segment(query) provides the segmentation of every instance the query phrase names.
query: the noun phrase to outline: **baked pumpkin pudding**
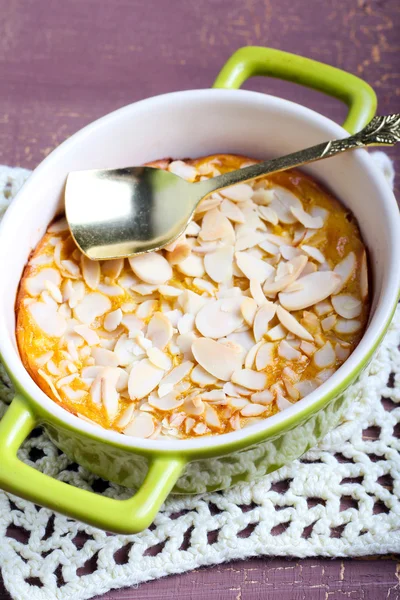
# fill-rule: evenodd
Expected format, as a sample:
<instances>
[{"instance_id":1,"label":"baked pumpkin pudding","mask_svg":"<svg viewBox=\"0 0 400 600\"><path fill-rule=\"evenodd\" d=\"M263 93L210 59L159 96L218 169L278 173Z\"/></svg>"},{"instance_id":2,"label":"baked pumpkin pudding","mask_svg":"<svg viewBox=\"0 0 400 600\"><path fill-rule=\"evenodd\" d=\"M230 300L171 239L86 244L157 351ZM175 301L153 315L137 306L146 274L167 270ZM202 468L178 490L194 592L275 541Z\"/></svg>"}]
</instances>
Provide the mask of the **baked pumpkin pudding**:
<instances>
[{"instance_id":1,"label":"baked pumpkin pudding","mask_svg":"<svg viewBox=\"0 0 400 600\"><path fill-rule=\"evenodd\" d=\"M242 428L292 406L331 376L353 351L365 330L369 310L367 256L356 221L332 195L306 174L295 170L271 175L212 194L201 203L184 234L163 250L126 259L92 262L77 249L64 218L53 222L32 254L23 274L16 303L18 347L26 369L46 394L69 411L100 426L140 438L185 438L225 433ZM192 182L251 164L248 158L230 155L217 155L196 160L158 161L149 165L167 169Z\"/></svg>"}]
</instances>

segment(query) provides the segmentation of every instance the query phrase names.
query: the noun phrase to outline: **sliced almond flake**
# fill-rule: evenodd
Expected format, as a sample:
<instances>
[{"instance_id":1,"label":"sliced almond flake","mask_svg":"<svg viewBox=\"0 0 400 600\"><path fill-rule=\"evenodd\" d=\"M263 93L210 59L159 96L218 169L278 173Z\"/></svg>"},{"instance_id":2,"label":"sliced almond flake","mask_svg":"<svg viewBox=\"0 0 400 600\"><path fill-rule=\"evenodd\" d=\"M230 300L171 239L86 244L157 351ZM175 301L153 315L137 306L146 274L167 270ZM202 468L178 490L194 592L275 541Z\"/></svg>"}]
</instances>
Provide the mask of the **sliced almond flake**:
<instances>
[{"instance_id":1,"label":"sliced almond flake","mask_svg":"<svg viewBox=\"0 0 400 600\"><path fill-rule=\"evenodd\" d=\"M94 379L104 370L104 366L87 366L89 367L84 367L81 372L81 377L84 379Z\"/></svg>"},{"instance_id":2,"label":"sliced almond flake","mask_svg":"<svg viewBox=\"0 0 400 600\"><path fill-rule=\"evenodd\" d=\"M224 384L222 389L227 396L231 396L236 398L240 398L242 396L249 396L251 395L251 391L241 386L235 385L229 381Z\"/></svg>"},{"instance_id":3,"label":"sliced almond flake","mask_svg":"<svg viewBox=\"0 0 400 600\"><path fill-rule=\"evenodd\" d=\"M76 318L83 323L90 325L94 320L110 310L111 308L111 302L108 297L98 292L92 292L85 295L81 301L76 305L73 311L75 318Z\"/></svg>"},{"instance_id":4,"label":"sliced almond flake","mask_svg":"<svg viewBox=\"0 0 400 600\"><path fill-rule=\"evenodd\" d=\"M323 227L323 219L319 216L314 217L310 215L301 207L291 207L290 210L292 214L305 228L312 229L319 229Z\"/></svg>"},{"instance_id":5,"label":"sliced almond flake","mask_svg":"<svg viewBox=\"0 0 400 600\"><path fill-rule=\"evenodd\" d=\"M64 275L74 278L78 278L80 275L80 269L78 265L72 260L66 259L68 260L61 260L61 268L63 269Z\"/></svg>"},{"instance_id":6,"label":"sliced almond flake","mask_svg":"<svg viewBox=\"0 0 400 600\"><path fill-rule=\"evenodd\" d=\"M153 346L152 341L148 339L144 336L143 332L139 331L134 337L134 339L136 342L145 352Z\"/></svg>"},{"instance_id":7,"label":"sliced almond flake","mask_svg":"<svg viewBox=\"0 0 400 600\"><path fill-rule=\"evenodd\" d=\"M312 258L321 264L325 262L325 258L321 251L317 248L313 246L302 244L300 247L302 251L303 251L307 254Z\"/></svg>"},{"instance_id":8,"label":"sliced almond flake","mask_svg":"<svg viewBox=\"0 0 400 600\"><path fill-rule=\"evenodd\" d=\"M241 408L240 414L244 417L249 417L258 416L264 413L268 410L268 407L265 405L254 403L246 405L242 410Z\"/></svg>"},{"instance_id":9,"label":"sliced almond flake","mask_svg":"<svg viewBox=\"0 0 400 600\"><path fill-rule=\"evenodd\" d=\"M240 310L242 299L240 298L226 298L218 300L210 299L197 314L195 322L198 330L204 337L208 337L216 339L226 336L234 331L243 324L243 319Z\"/></svg>"},{"instance_id":10,"label":"sliced almond flake","mask_svg":"<svg viewBox=\"0 0 400 600\"><path fill-rule=\"evenodd\" d=\"M87 326L87 325L83 324L74 327L74 331L79 335L86 341L89 346L93 346L99 343L100 341L99 337L95 331L91 329Z\"/></svg>"},{"instance_id":11,"label":"sliced almond flake","mask_svg":"<svg viewBox=\"0 0 400 600\"><path fill-rule=\"evenodd\" d=\"M188 416L185 420L185 433L188 434L189 434L191 430L192 430L196 423L196 422L193 418L189 417Z\"/></svg>"},{"instance_id":12,"label":"sliced almond flake","mask_svg":"<svg viewBox=\"0 0 400 600\"><path fill-rule=\"evenodd\" d=\"M230 424L233 430L239 430L241 427L241 425L239 413L237 413L231 417L229 421Z\"/></svg>"},{"instance_id":13,"label":"sliced almond flake","mask_svg":"<svg viewBox=\"0 0 400 600\"><path fill-rule=\"evenodd\" d=\"M201 230L198 237L202 240L207 241L212 241L222 239L227 236L231 236L234 230L228 218L222 214L218 208L214 208L207 211L203 217Z\"/></svg>"},{"instance_id":14,"label":"sliced almond flake","mask_svg":"<svg viewBox=\"0 0 400 600\"><path fill-rule=\"evenodd\" d=\"M193 367L193 363L189 361L185 361L178 366L174 368L171 372L166 375L161 382L162 387L170 384L175 385L181 381L185 377L189 374Z\"/></svg>"},{"instance_id":15,"label":"sliced almond flake","mask_svg":"<svg viewBox=\"0 0 400 600\"><path fill-rule=\"evenodd\" d=\"M177 399L177 395L174 391L169 393L160 398L155 397L157 396L150 395L148 400L150 405L154 408L161 411L171 411L175 410L183 405L184 401L183 399Z\"/></svg>"},{"instance_id":16,"label":"sliced almond flake","mask_svg":"<svg viewBox=\"0 0 400 600\"><path fill-rule=\"evenodd\" d=\"M354 252L349 252L349 254L339 263L334 267L334 272L341 278L335 291L337 295L346 285L352 277L355 271L356 267L356 256Z\"/></svg>"},{"instance_id":17,"label":"sliced almond flake","mask_svg":"<svg viewBox=\"0 0 400 600\"><path fill-rule=\"evenodd\" d=\"M67 385L64 385L62 389L63 394L70 400L74 402L78 402L80 401L86 396L87 392L83 390L78 390L74 389Z\"/></svg>"},{"instance_id":18,"label":"sliced almond flake","mask_svg":"<svg viewBox=\"0 0 400 600\"><path fill-rule=\"evenodd\" d=\"M140 319L145 319L151 316L151 315L157 308L158 304L156 300L149 299L151 300L146 300L139 305L136 311L136 316Z\"/></svg>"},{"instance_id":19,"label":"sliced almond flake","mask_svg":"<svg viewBox=\"0 0 400 600\"><path fill-rule=\"evenodd\" d=\"M322 320L321 323L321 324L323 331L329 331L333 328L335 324L337 319L336 315L330 315Z\"/></svg>"},{"instance_id":20,"label":"sliced almond flake","mask_svg":"<svg viewBox=\"0 0 400 600\"><path fill-rule=\"evenodd\" d=\"M258 280L261 284L270 276L274 273L274 268L265 261L261 259L255 257L248 253L242 252L236 252L235 257L237 264L240 269L248 279L254 279Z\"/></svg>"},{"instance_id":21,"label":"sliced almond flake","mask_svg":"<svg viewBox=\"0 0 400 600\"><path fill-rule=\"evenodd\" d=\"M220 194L225 197L235 202L244 202L251 199L252 195L253 195L253 191L252 187L248 184L244 183L240 183L221 190L220 189Z\"/></svg>"},{"instance_id":22,"label":"sliced almond flake","mask_svg":"<svg viewBox=\"0 0 400 600\"><path fill-rule=\"evenodd\" d=\"M235 251L240 252L245 250L262 244L266 239L267 233L251 230L247 233L237 238L235 245Z\"/></svg>"},{"instance_id":23,"label":"sliced almond flake","mask_svg":"<svg viewBox=\"0 0 400 600\"><path fill-rule=\"evenodd\" d=\"M177 265L178 270L185 275L192 277L201 277L205 274L204 266L204 262L203 257L192 253L189 257L184 260Z\"/></svg>"},{"instance_id":24,"label":"sliced almond flake","mask_svg":"<svg viewBox=\"0 0 400 600\"><path fill-rule=\"evenodd\" d=\"M241 367L242 361L241 355L232 348L226 345L207 338L197 338L192 345L192 352L197 362L209 373L217 378L227 382L235 370Z\"/></svg>"},{"instance_id":25,"label":"sliced almond flake","mask_svg":"<svg viewBox=\"0 0 400 600\"><path fill-rule=\"evenodd\" d=\"M274 197L274 193L273 190L265 189L262 187L258 188L256 187L257 183L253 183L253 189L255 190L252 196L253 202L261 206L268 206L272 201Z\"/></svg>"},{"instance_id":26,"label":"sliced almond flake","mask_svg":"<svg viewBox=\"0 0 400 600\"><path fill-rule=\"evenodd\" d=\"M259 342L252 346L250 350L247 353L245 360L244 365L246 369L251 369L254 365L255 360L257 353L259 349L263 344L263 343L264 342L260 341Z\"/></svg>"},{"instance_id":27,"label":"sliced almond flake","mask_svg":"<svg viewBox=\"0 0 400 600\"><path fill-rule=\"evenodd\" d=\"M41 292L47 288L46 281L51 283L58 288L61 282L61 278L59 273L56 269L50 268L45 268L41 269L37 275L28 277L25 281L25 288L31 296L38 296Z\"/></svg>"},{"instance_id":28,"label":"sliced almond flake","mask_svg":"<svg viewBox=\"0 0 400 600\"><path fill-rule=\"evenodd\" d=\"M298 282L303 288L293 292L288 291L279 293L279 301L283 307L290 311L301 310L319 302L330 296L337 287L340 281L340 276L330 270L323 272L315 272L300 278Z\"/></svg>"},{"instance_id":29,"label":"sliced almond flake","mask_svg":"<svg viewBox=\"0 0 400 600\"><path fill-rule=\"evenodd\" d=\"M115 331L120 324L123 318L123 314L121 309L119 308L107 314L104 320L104 324L103 325L105 330L109 332Z\"/></svg>"},{"instance_id":30,"label":"sliced almond flake","mask_svg":"<svg viewBox=\"0 0 400 600\"><path fill-rule=\"evenodd\" d=\"M184 292L184 289L178 288L174 286L168 285L160 285L158 289L161 295L168 297L177 297Z\"/></svg>"},{"instance_id":31,"label":"sliced almond flake","mask_svg":"<svg viewBox=\"0 0 400 600\"><path fill-rule=\"evenodd\" d=\"M212 280L218 283L229 281L232 277L233 246L226 245L215 251L205 255L204 260L204 267L207 274Z\"/></svg>"},{"instance_id":32,"label":"sliced almond flake","mask_svg":"<svg viewBox=\"0 0 400 600\"><path fill-rule=\"evenodd\" d=\"M124 259L114 259L101 262L101 270L104 276L108 277L112 280L116 279L120 276L124 263Z\"/></svg>"},{"instance_id":33,"label":"sliced almond flake","mask_svg":"<svg viewBox=\"0 0 400 600\"><path fill-rule=\"evenodd\" d=\"M265 388L267 383L267 376L263 373L259 372L249 369L240 369L242 370L237 370L232 374L231 381L238 384L251 390L261 390Z\"/></svg>"},{"instance_id":34,"label":"sliced almond flake","mask_svg":"<svg viewBox=\"0 0 400 600\"><path fill-rule=\"evenodd\" d=\"M291 260L296 257L301 255L302 253L300 249L290 245L284 244L279 247L279 250L282 256L285 260Z\"/></svg>"},{"instance_id":35,"label":"sliced almond flake","mask_svg":"<svg viewBox=\"0 0 400 600\"><path fill-rule=\"evenodd\" d=\"M362 326L361 320L353 319L343 319L339 318L336 322L334 329L337 333L342 334L351 334L356 332L360 330Z\"/></svg>"},{"instance_id":36,"label":"sliced almond flake","mask_svg":"<svg viewBox=\"0 0 400 600\"><path fill-rule=\"evenodd\" d=\"M194 278L193 281L193 285L198 289L203 292L205 292L210 295L213 296L216 291L216 289L212 283L204 279L198 278Z\"/></svg>"},{"instance_id":37,"label":"sliced almond flake","mask_svg":"<svg viewBox=\"0 0 400 600\"><path fill-rule=\"evenodd\" d=\"M198 171L194 166L186 164L183 160L176 160L171 162L168 166L168 170L172 173L188 181L193 182L198 175Z\"/></svg>"},{"instance_id":38,"label":"sliced almond flake","mask_svg":"<svg viewBox=\"0 0 400 600\"><path fill-rule=\"evenodd\" d=\"M124 314L122 317L121 323L124 327L128 329L129 334L129 338L135 338L139 332L144 328L144 322L135 315L131 314ZM114 339L115 335L112 331L112 339Z\"/></svg>"},{"instance_id":39,"label":"sliced almond flake","mask_svg":"<svg viewBox=\"0 0 400 600\"><path fill-rule=\"evenodd\" d=\"M60 303L63 301L61 292L58 286L57 286L52 282L48 280L45 281L45 286L48 291L55 302Z\"/></svg>"},{"instance_id":40,"label":"sliced almond flake","mask_svg":"<svg viewBox=\"0 0 400 600\"><path fill-rule=\"evenodd\" d=\"M100 281L101 270L100 269L100 263L96 261L91 260L82 254L81 257L81 264L82 274L86 284L92 290L96 290Z\"/></svg>"},{"instance_id":41,"label":"sliced almond flake","mask_svg":"<svg viewBox=\"0 0 400 600\"><path fill-rule=\"evenodd\" d=\"M280 411L286 410L287 409L294 405L288 400L280 393L277 393L276 401L277 407Z\"/></svg>"},{"instance_id":42,"label":"sliced almond flake","mask_svg":"<svg viewBox=\"0 0 400 600\"><path fill-rule=\"evenodd\" d=\"M352 319L359 316L361 312L362 308L362 304L360 300L353 296L348 294L333 295L331 300L333 307L338 315L346 319Z\"/></svg>"},{"instance_id":43,"label":"sliced almond flake","mask_svg":"<svg viewBox=\"0 0 400 600\"><path fill-rule=\"evenodd\" d=\"M219 402L226 401L226 396L223 390L221 389L217 389L207 392L202 392L201 397L202 400L208 402Z\"/></svg>"},{"instance_id":44,"label":"sliced almond flake","mask_svg":"<svg viewBox=\"0 0 400 600\"><path fill-rule=\"evenodd\" d=\"M318 316L323 316L331 312L332 312L332 305L330 301L328 300L324 300L314 305L314 310Z\"/></svg>"},{"instance_id":45,"label":"sliced almond flake","mask_svg":"<svg viewBox=\"0 0 400 600\"><path fill-rule=\"evenodd\" d=\"M312 335L298 322L296 318L283 308L280 306L278 306L276 312L278 318L280 322L285 328L296 336L304 340L313 341Z\"/></svg>"},{"instance_id":46,"label":"sliced almond flake","mask_svg":"<svg viewBox=\"0 0 400 600\"><path fill-rule=\"evenodd\" d=\"M132 286L131 285L131 290L137 294L138 294L142 296L148 296L152 294L158 289L158 285L146 284L136 284Z\"/></svg>"},{"instance_id":47,"label":"sliced almond flake","mask_svg":"<svg viewBox=\"0 0 400 600\"><path fill-rule=\"evenodd\" d=\"M169 356L161 351L161 350L155 347L147 348L147 355L150 361L157 367L166 371L172 367L172 362Z\"/></svg>"},{"instance_id":48,"label":"sliced almond flake","mask_svg":"<svg viewBox=\"0 0 400 600\"><path fill-rule=\"evenodd\" d=\"M132 419L135 412L135 405L131 404L122 412L119 418L115 424L117 428L123 429L129 424Z\"/></svg>"},{"instance_id":49,"label":"sliced almond flake","mask_svg":"<svg viewBox=\"0 0 400 600\"><path fill-rule=\"evenodd\" d=\"M71 360L77 361L79 360L79 356L77 351L76 346L73 340L69 340L67 343L67 347L69 355L67 358L68 358Z\"/></svg>"},{"instance_id":50,"label":"sliced almond flake","mask_svg":"<svg viewBox=\"0 0 400 600\"><path fill-rule=\"evenodd\" d=\"M211 406L207 404L205 407L204 418L206 424L210 427L214 429L218 429L221 427L221 423L218 414L215 409Z\"/></svg>"},{"instance_id":51,"label":"sliced almond flake","mask_svg":"<svg viewBox=\"0 0 400 600\"><path fill-rule=\"evenodd\" d=\"M62 217L52 222L47 229L47 233L61 233L68 230L68 225L67 221L65 217Z\"/></svg>"},{"instance_id":52,"label":"sliced almond flake","mask_svg":"<svg viewBox=\"0 0 400 600\"><path fill-rule=\"evenodd\" d=\"M250 289L251 295L259 307L266 303L267 301L263 292L260 282L256 279L250 279Z\"/></svg>"},{"instance_id":53,"label":"sliced almond flake","mask_svg":"<svg viewBox=\"0 0 400 600\"><path fill-rule=\"evenodd\" d=\"M258 349L255 362L257 371L261 371L265 369L269 365L272 363L273 358L273 354L275 345L271 343L267 342L266 343L262 343L260 348Z\"/></svg>"},{"instance_id":54,"label":"sliced almond flake","mask_svg":"<svg viewBox=\"0 0 400 600\"><path fill-rule=\"evenodd\" d=\"M116 387L120 374L118 369L110 367L105 367L101 373L100 378L100 386L101 400L109 420L114 420L118 412L119 404L119 394L116 389Z\"/></svg>"},{"instance_id":55,"label":"sliced almond flake","mask_svg":"<svg viewBox=\"0 0 400 600\"><path fill-rule=\"evenodd\" d=\"M35 362L38 367L42 367L53 357L54 353L54 351L49 351L44 354L40 356L35 358Z\"/></svg>"},{"instance_id":56,"label":"sliced almond flake","mask_svg":"<svg viewBox=\"0 0 400 600\"><path fill-rule=\"evenodd\" d=\"M28 305L28 310L36 324L45 334L51 337L61 337L65 332L67 328L67 322L64 316L57 312L56 308L42 302L35 302Z\"/></svg>"},{"instance_id":57,"label":"sliced almond flake","mask_svg":"<svg viewBox=\"0 0 400 600\"><path fill-rule=\"evenodd\" d=\"M302 398L313 392L318 386L317 382L308 380L304 380L295 383L294 386L298 391L300 395L301 399Z\"/></svg>"},{"instance_id":58,"label":"sliced almond flake","mask_svg":"<svg viewBox=\"0 0 400 600\"><path fill-rule=\"evenodd\" d=\"M302 209L302 203L292 192L280 186L274 186L271 190L273 193L273 198L269 205L270 208L275 211L280 222L286 224L291 224L295 222L295 217L294 219L291 210L293 208Z\"/></svg>"},{"instance_id":59,"label":"sliced almond flake","mask_svg":"<svg viewBox=\"0 0 400 600\"><path fill-rule=\"evenodd\" d=\"M190 373L190 377L192 382L202 387L215 384L217 382L217 378L212 375L205 370L198 364Z\"/></svg>"},{"instance_id":60,"label":"sliced almond flake","mask_svg":"<svg viewBox=\"0 0 400 600\"><path fill-rule=\"evenodd\" d=\"M220 241L214 241L206 242L199 240L201 244L193 245L192 249L192 253L193 252L200 255L206 255L213 252L217 250L223 246L223 242L219 240Z\"/></svg>"},{"instance_id":61,"label":"sliced almond flake","mask_svg":"<svg viewBox=\"0 0 400 600\"><path fill-rule=\"evenodd\" d=\"M278 350L278 355L283 358L287 360L299 360L302 356L300 352L294 348L288 343L284 340L283 340L279 343Z\"/></svg>"},{"instance_id":62,"label":"sliced almond flake","mask_svg":"<svg viewBox=\"0 0 400 600\"><path fill-rule=\"evenodd\" d=\"M277 341L286 337L287 332L285 328L283 328L281 324L279 324L267 331L267 337L272 341Z\"/></svg>"},{"instance_id":63,"label":"sliced almond flake","mask_svg":"<svg viewBox=\"0 0 400 600\"><path fill-rule=\"evenodd\" d=\"M206 406L202 401L200 397L194 398L185 398L182 408L185 414L193 416L199 416L203 414L205 410Z\"/></svg>"},{"instance_id":64,"label":"sliced almond flake","mask_svg":"<svg viewBox=\"0 0 400 600\"><path fill-rule=\"evenodd\" d=\"M38 374L42 377L49 387L55 398L62 404L62 400L53 382L49 376L41 369L38 369Z\"/></svg>"},{"instance_id":65,"label":"sliced almond flake","mask_svg":"<svg viewBox=\"0 0 400 600\"><path fill-rule=\"evenodd\" d=\"M292 381L286 378L283 378L284 385L287 393L292 401L296 401L300 399L300 393L296 387L294 385Z\"/></svg>"},{"instance_id":66,"label":"sliced almond flake","mask_svg":"<svg viewBox=\"0 0 400 600\"><path fill-rule=\"evenodd\" d=\"M208 211L213 209L219 206L222 201L222 197L217 193L212 194L212 195L201 201L195 211L195 217L202 215Z\"/></svg>"},{"instance_id":67,"label":"sliced almond flake","mask_svg":"<svg viewBox=\"0 0 400 600\"><path fill-rule=\"evenodd\" d=\"M119 364L119 359L116 353L106 349L102 348L92 348L92 355L95 360L95 365L100 366L117 367Z\"/></svg>"},{"instance_id":68,"label":"sliced almond flake","mask_svg":"<svg viewBox=\"0 0 400 600\"><path fill-rule=\"evenodd\" d=\"M276 311L276 307L273 303L266 300L264 304L260 307L256 314L253 325L253 331L255 339L257 342L261 340L263 336L267 334L269 323L275 315Z\"/></svg>"},{"instance_id":69,"label":"sliced almond flake","mask_svg":"<svg viewBox=\"0 0 400 600\"><path fill-rule=\"evenodd\" d=\"M128 260L132 270L139 279L146 283L157 285L166 283L172 276L172 269L168 261L158 252L151 252L144 254L135 256L128 258Z\"/></svg>"},{"instance_id":70,"label":"sliced almond flake","mask_svg":"<svg viewBox=\"0 0 400 600\"><path fill-rule=\"evenodd\" d=\"M177 327L180 334L185 334L190 332L193 331L194 327L195 317L189 313L182 316L179 320L177 324Z\"/></svg>"},{"instance_id":71,"label":"sliced almond flake","mask_svg":"<svg viewBox=\"0 0 400 600\"><path fill-rule=\"evenodd\" d=\"M139 415L135 416L124 430L124 434L133 437L144 438L148 438L154 433L155 427L153 418L150 414L146 413L140 413Z\"/></svg>"},{"instance_id":72,"label":"sliced almond flake","mask_svg":"<svg viewBox=\"0 0 400 600\"><path fill-rule=\"evenodd\" d=\"M52 254L40 254L37 256L35 256L30 259L29 264L32 266L39 266L50 265L52 264L54 259Z\"/></svg>"},{"instance_id":73,"label":"sliced almond flake","mask_svg":"<svg viewBox=\"0 0 400 600\"><path fill-rule=\"evenodd\" d=\"M272 393L268 390L264 390L260 392L256 392L251 395L251 401L258 404L264 405L268 405L272 403L274 399L274 397Z\"/></svg>"},{"instance_id":74,"label":"sliced almond flake","mask_svg":"<svg viewBox=\"0 0 400 600\"><path fill-rule=\"evenodd\" d=\"M347 359L350 354L350 348L344 347L339 343L335 343L335 353L338 360L343 361Z\"/></svg>"},{"instance_id":75,"label":"sliced almond flake","mask_svg":"<svg viewBox=\"0 0 400 600\"><path fill-rule=\"evenodd\" d=\"M284 290L289 286L294 283L303 271L307 264L308 260L307 256L301 255L290 260L287 264L287 274L279 279L278 281L272 281L268 279L263 286L263 292L267 295L273 295Z\"/></svg>"},{"instance_id":76,"label":"sliced almond flake","mask_svg":"<svg viewBox=\"0 0 400 600\"><path fill-rule=\"evenodd\" d=\"M192 361L194 359L192 351L192 344L198 337L194 331L179 335L176 340L177 346L178 346L183 357L186 360Z\"/></svg>"},{"instance_id":77,"label":"sliced almond flake","mask_svg":"<svg viewBox=\"0 0 400 600\"><path fill-rule=\"evenodd\" d=\"M224 199L220 206L220 212L230 220L237 223L245 223L245 218L243 214L238 205L227 199Z\"/></svg>"},{"instance_id":78,"label":"sliced almond flake","mask_svg":"<svg viewBox=\"0 0 400 600\"><path fill-rule=\"evenodd\" d=\"M128 388L129 395L132 400L136 399L140 399L146 396L154 389L158 386L164 375L164 370L157 367L146 358L138 361L134 363L129 375Z\"/></svg>"},{"instance_id":79,"label":"sliced almond flake","mask_svg":"<svg viewBox=\"0 0 400 600\"><path fill-rule=\"evenodd\" d=\"M317 349L315 345L306 341L302 341L300 345L301 350L306 356L310 357L315 353Z\"/></svg>"},{"instance_id":80,"label":"sliced almond flake","mask_svg":"<svg viewBox=\"0 0 400 600\"><path fill-rule=\"evenodd\" d=\"M197 237L201 229L201 228L196 222L192 220L188 225L185 231L185 235L188 236Z\"/></svg>"},{"instance_id":81,"label":"sliced almond flake","mask_svg":"<svg viewBox=\"0 0 400 600\"><path fill-rule=\"evenodd\" d=\"M57 386L55 387L59 389L61 388L65 385L68 385L78 377L77 373L75 373L66 376L58 380L55 385Z\"/></svg>"},{"instance_id":82,"label":"sliced almond flake","mask_svg":"<svg viewBox=\"0 0 400 600\"><path fill-rule=\"evenodd\" d=\"M200 422L193 428L193 432L197 434L198 435L204 435L208 430L205 424Z\"/></svg>"},{"instance_id":83,"label":"sliced almond flake","mask_svg":"<svg viewBox=\"0 0 400 600\"><path fill-rule=\"evenodd\" d=\"M258 213L261 219L262 219L274 225L275 227L278 223L278 215L275 210L269 206L262 206L262 205L258 207Z\"/></svg>"},{"instance_id":84,"label":"sliced almond flake","mask_svg":"<svg viewBox=\"0 0 400 600\"><path fill-rule=\"evenodd\" d=\"M189 257L191 253L191 244L186 240L185 236L181 236L178 240L178 242L173 250L168 252L167 255L168 262L172 265L176 265L180 263Z\"/></svg>"},{"instance_id":85,"label":"sliced almond flake","mask_svg":"<svg viewBox=\"0 0 400 600\"><path fill-rule=\"evenodd\" d=\"M323 369L334 365L336 361L336 355L331 343L328 341L318 350L314 353L313 358L314 363L318 368Z\"/></svg>"},{"instance_id":86,"label":"sliced almond flake","mask_svg":"<svg viewBox=\"0 0 400 600\"><path fill-rule=\"evenodd\" d=\"M42 300L45 304L49 305L53 308L52 309L56 310L58 309L58 305L57 303L50 294L47 290L44 290L40 295L40 300Z\"/></svg>"},{"instance_id":87,"label":"sliced almond flake","mask_svg":"<svg viewBox=\"0 0 400 600\"><path fill-rule=\"evenodd\" d=\"M273 256L280 256L279 246L276 245L267 240L263 241L258 246L268 254L272 255Z\"/></svg>"},{"instance_id":88,"label":"sliced almond flake","mask_svg":"<svg viewBox=\"0 0 400 600\"><path fill-rule=\"evenodd\" d=\"M203 297L190 290L186 290L178 299L178 304L182 309L184 313L189 313L196 316L203 306L208 302L208 298Z\"/></svg>"},{"instance_id":89,"label":"sliced almond flake","mask_svg":"<svg viewBox=\"0 0 400 600\"><path fill-rule=\"evenodd\" d=\"M253 325L255 316L258 309L257 302L252 298L246 297L242 302L240 306L241 313L245 321L250 327Z\"/></svg>"},{"instance_id":90,"label":"sliced almond flake","mask_svg":"<svg viewBox=\"0 0 400 600\"><path fill-rule=\"evenodd\" d=\"M365 301L368 296L368 274L367 257L366 252L367 251L363 250L361 258L360 267L360 291L362 300Z\"/></svg>"}]
</instances>

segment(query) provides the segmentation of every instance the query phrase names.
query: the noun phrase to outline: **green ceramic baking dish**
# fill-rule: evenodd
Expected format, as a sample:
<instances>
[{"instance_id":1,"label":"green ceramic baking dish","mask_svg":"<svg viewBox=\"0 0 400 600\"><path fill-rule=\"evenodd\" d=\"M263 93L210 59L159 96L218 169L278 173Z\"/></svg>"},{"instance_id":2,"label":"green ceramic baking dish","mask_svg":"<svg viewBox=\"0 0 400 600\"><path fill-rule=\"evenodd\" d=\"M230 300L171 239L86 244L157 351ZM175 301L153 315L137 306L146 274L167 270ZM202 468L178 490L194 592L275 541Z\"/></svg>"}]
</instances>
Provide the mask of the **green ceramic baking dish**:
<instances>
[{"instance_id":1,"label":"green ceramic baking dish","mask_svg":"<svg viewBox=\"0 0 400 600\"><path fill-rule=\"evenodd\" d=\"M177 157L200 156L218 152L235 153L262 158L277 156L361 129L375 113L376 95L367 84L354 76L324 64L272 49L249 47L237 51L222 69L212 89L184 91L150 98L125 107L102 118L81 130L56 149L33 173L8 210L0 229L0 349L2 360L15 386L16 395L0 424L0 487L36 503L110 531L125 533L138 532L149 525L169 493L197 493L224 488L260 477L301 455L339 422L345 406L345 390L368 364L391 320L398 297L400 277L400 224L396 201L384 178L365 151L360 150L309 166L306 170L330 188L356 216L370 254L373 295L371 317L362 341L344 365L317 390L285 411L241 431L217 436L181 441L136 439L96 427L70 414L48 398L36 385L23 367L16 345L14 305L20 277L29 255L62 205L63 188L67 173L72 170L139 164L167 156ZM72 459L102 477L138 490L129 500L119 501L76 488L43 474L21 462L17 456L18 449L31 430L39 424L44 425L53 442ZM321 115L297 104L268 95L238 89L247 78L254 75L265 75L293 81L337 97L348 105L348 115L342 127Z\"/></svg>"}]
</instances>

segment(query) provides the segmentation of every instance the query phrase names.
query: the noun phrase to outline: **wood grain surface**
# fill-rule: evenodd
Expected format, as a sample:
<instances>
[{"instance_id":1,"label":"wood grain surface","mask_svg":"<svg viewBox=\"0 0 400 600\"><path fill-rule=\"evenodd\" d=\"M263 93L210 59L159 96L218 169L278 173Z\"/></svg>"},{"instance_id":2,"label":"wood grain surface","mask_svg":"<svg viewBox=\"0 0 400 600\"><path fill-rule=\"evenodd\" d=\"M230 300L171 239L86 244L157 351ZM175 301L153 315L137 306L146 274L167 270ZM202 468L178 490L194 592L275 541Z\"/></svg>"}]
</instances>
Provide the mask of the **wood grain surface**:
<instances>
[{"instance_id":1,"label":"wood grain surface","mask_svg":"<svg viewBox=\"0 0 400 600\"><path fill-rule=\"evenodd\" d=\"M74 132L97 117L126 104L149 96L175 90L207 87L211 85L219 69L234 50L243 45L265 45L297 53L332 64L361 76L376 89L381 113L400 111L400 3L396 0L306 0L111 0L0 0L0 163L33 168L56 146ZM343 600L400 599L400 563L397 556L362 560L333 560L317 559L295 560L259 558L206 569L147 583L133 589L114 591L102 596L101 600L189 599L248 600ZM306 105L339 121L344 118L345 109L338 101L296 85L254 77L245 87L281 96ZM400 168L400 149L390 149L389 153ZM0 600L11 598L0 584Z\"/></svg>"}]
</instances>

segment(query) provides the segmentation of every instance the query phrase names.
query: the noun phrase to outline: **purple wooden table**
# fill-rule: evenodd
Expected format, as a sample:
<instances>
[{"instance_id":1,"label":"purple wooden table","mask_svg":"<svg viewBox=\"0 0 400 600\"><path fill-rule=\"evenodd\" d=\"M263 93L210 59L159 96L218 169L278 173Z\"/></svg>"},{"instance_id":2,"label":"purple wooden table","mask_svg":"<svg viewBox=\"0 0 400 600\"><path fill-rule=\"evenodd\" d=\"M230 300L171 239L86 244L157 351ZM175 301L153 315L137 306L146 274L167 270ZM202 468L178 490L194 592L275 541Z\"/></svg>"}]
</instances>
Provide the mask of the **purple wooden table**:
<instances>
[{"instance_id":1,"label":"purple wooden table","mask_svg":"<svg viewBox=\"0 0 400 600\"><path fill-rule=\"evenodd\" d=\"M57 145L82 126L109 111L136 100L169 91L210 86L223 63L236 48L245 45L265 45L297 53L338 66L359 75L372 84L378 94L380 113L399 112L400 82L399 46L400 6L397 0L337 0L331 3L314 0L188 0L184 2L157 0L70 0L66 2L49 2L45 0L0 0L0 163L33 168ZM206 569L145 584L136 589L116 591L102 596L101 600L188 599L250 600L351 599L375 600L400 598L400 563L396 557L359 560L308 560L255 559ZM245 87L282 96L306 105L340 122L346 110L338 101L284 82L254 78ZM400 150L388 151L400 166ZM0 583L0 600L10 598Z\"/></svg>"}]
</instances>

